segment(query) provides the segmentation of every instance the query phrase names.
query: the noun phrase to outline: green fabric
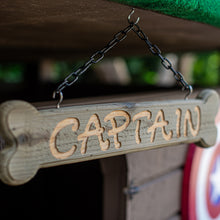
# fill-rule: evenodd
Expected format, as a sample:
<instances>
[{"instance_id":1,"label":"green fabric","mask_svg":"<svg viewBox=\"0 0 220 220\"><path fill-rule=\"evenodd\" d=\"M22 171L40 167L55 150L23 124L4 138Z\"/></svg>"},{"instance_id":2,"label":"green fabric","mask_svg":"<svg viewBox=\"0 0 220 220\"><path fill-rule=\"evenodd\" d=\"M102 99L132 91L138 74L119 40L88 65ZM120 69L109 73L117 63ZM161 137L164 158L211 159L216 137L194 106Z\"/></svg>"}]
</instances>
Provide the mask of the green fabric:
<instances>
[{"instance_id":1,"label":"green fabric","mask_svg":"<svg viewBox=\"0 0 220 220\"><path fill-rule=\"evenodd\" d=\"M133 6L151 10L177 17L181 18L200 22L209 24L218 27L220 27L220 0L111 0L113 1Z\"/></svg>"}]
</instances>

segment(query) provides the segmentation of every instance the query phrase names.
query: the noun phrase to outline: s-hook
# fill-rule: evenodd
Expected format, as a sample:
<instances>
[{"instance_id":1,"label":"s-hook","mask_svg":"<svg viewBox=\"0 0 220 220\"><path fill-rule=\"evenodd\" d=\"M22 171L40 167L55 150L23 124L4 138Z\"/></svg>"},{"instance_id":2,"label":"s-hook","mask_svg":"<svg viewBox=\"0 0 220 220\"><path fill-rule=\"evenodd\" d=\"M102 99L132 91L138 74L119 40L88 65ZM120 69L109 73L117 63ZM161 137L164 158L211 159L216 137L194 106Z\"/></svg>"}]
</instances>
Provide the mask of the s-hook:
<instances>
[{"instance_id":1,"label":"s-hook","mask_svg":"<svg viewBox=\"0 0 220 220\"><path fill-rule=\"evenodd\" d=\"M138 24L138 23L140 19L140 18L139 16L135 22L131 21L131 16L134 14L135 10L133 7L132 10L128 16L127 18L128 22L130 25L134 25Z\"/></svg>"},{"instance_id":2,"label":"s-hook","mask_svg":"<svg viewBox=\"0 0 220 220\"><path fill-rule=\"evenodd\" d=\"M54 91L53 94L53 99L55 99L57 94L58 96L59 94L59 99L57 105L56 106L59 110L60 106L61 102L62 104L63 99L63 95L62 91Z\"/></svg>"}]
</instances>

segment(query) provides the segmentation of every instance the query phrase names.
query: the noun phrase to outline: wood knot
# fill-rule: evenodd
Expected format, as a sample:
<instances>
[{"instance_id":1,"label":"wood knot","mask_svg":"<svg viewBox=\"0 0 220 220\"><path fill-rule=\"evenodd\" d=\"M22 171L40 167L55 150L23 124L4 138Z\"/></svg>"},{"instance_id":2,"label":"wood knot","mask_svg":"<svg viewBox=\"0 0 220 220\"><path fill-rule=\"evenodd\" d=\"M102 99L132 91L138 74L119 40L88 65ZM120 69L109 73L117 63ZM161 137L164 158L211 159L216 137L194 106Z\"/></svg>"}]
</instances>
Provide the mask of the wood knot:
<instances>
[{"instance_id":1,"label":"wood knot","mask_svg":"<svg viewBox=\"0 0 220 220\"><path fill-rule=\"evenodd\" d=\"M5 147L5 141L0 135L0 151L4 149Z\"/></svg>"}]
</instances>

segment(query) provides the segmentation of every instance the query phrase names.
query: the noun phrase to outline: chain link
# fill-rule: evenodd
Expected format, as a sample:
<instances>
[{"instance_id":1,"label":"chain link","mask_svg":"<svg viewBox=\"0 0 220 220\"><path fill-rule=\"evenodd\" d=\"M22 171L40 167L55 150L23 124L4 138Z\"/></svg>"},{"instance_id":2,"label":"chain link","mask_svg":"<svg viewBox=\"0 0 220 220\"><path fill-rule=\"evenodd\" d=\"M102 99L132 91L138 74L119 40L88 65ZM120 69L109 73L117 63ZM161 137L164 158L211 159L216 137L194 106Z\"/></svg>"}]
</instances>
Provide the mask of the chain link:
<instances>
[{"instance_id":1,"label":"chain link","mask_svg":"<svg viewBox=\"0 0 220 220\"><path fill-rule=\"evenodd\" d=\"M70 86L76 82L83 73L87 71L87 70L90 66L99 62L104 58L106 53L126 38L128 33L132 30L138 37L146 43L151 53L159 57L164 68L171 71L174 75L174 77L178 83L182 86L183 90L188 90L188 92L185 98L187 98L192 92L192 86L189 85L184 79L181 73L177 71L172 67L172 63L165 57L162 56L161 51L157 45L151 43L148 38L147 36L142 30L138 24L139 18L139 16L135 22L134 22L130 20L131 16L134 12L134 8L132 10L128 17L128 21L129 25L114 35L113 39L110 41L108 43L104 48L95 52L86 63L79 68L75 71L69 74L53 93L53 98L55 98L57 94L58 95L60 96L59 103L58 101L57 108L59 108L61 103L63 99L63 95L62 90Z\"/></svg>"},{"instance_id":2,"label":"chain link","mask_svg":"<svg viewBox=\"0 0 220 220\"><path fill-rule=\"evenodd\" d=\"M57 88L54 92L53 94L53 98L55 98L57 94L58 94L63 97L62 90L70 86L76 82L83 73L87 71L87 70L90 66L99 62L103 59L106 53L110 50L117 44L124 40L127 36L128 32L130 32L132 29L134 25L135 24L131 24L125 28L114 35L114 38L101 50L95 52L86 63L79 68L75 71L69 74L64 80ZM60 104L63 101L61 100L60 99L57 105L57 108L59 108Z\"/></svg>"},{"instance_id":3,"label":"chain link","mask_svg":"<svg viewBox=\"0 0 220 220\"><path fill-rule=\"evenodd\" d=\"M152 54L158 56L161 61L161 63L165 69L170 70L173 74L176 81L181 85L183 90L188 90L188 92L185 97L186 100L190 94L191 94L193 90L192 86L187 83L184 78L182 74L174 69L170 60L163 56L162 57L161 51L157 45L151 43L145 33L141 30L140 26L136 23L133 27L132 29L137 36L146 43L149 49Z\"/></svg>"}]
</instances>

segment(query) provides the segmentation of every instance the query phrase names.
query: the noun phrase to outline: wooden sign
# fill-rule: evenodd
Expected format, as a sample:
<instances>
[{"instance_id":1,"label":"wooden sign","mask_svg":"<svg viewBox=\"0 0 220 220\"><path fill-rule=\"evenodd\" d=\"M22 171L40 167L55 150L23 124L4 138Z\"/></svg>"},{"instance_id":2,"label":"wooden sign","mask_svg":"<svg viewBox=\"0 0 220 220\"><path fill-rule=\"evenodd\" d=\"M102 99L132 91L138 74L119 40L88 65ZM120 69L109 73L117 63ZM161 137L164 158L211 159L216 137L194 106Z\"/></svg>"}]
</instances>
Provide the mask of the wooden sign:
<instances>
[{"instance_id":1,"label":"wooden sign","mask_svg":"<svg viewBox=\"0 0 220 220\"><path fill-rule=\"evenodd\" d=\"M13 185L23 184L29 180L35 175L39 168L48 167L107 157L143 150L167 146L182 143L190 143L195 142L202 147L208 147L215 144L217 131L214 122L218 110L219 102L219 98L216 92L211 90L203 90L196 99L190 100L176 100L156 102L126 103L97 104L66 107L50 109L38 110L29 103L21 101L11 101L3 103L0 107L0 135L4 141L5 145L0 152L0 179L6 183Z\"/></svg>"}]
</instances>

